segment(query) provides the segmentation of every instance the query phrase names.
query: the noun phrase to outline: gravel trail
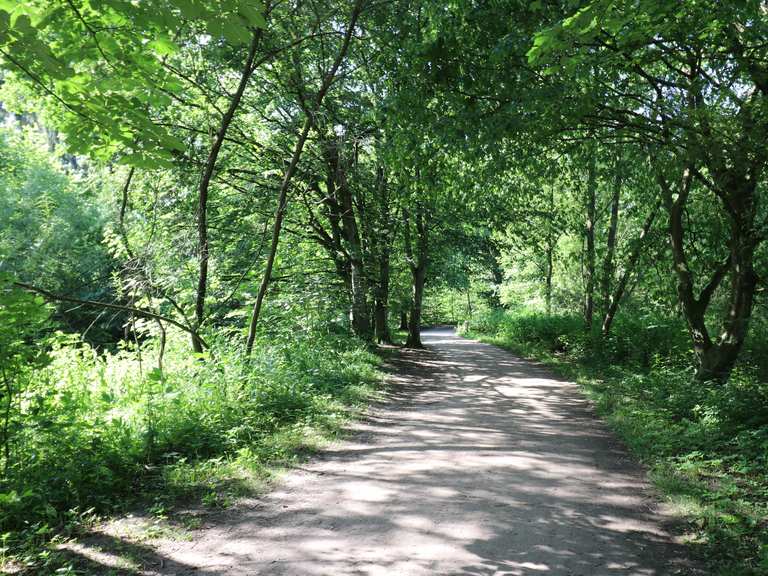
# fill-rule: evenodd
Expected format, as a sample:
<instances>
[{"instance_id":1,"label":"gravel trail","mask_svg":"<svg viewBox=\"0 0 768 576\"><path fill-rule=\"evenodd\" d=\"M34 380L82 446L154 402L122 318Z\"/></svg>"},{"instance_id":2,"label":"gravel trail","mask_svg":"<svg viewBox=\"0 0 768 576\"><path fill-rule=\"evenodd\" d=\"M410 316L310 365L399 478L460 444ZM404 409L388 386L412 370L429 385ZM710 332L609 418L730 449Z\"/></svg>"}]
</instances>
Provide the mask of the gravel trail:
<instances>
[{"instance_id":1,"label":"gravel trail","mask_svg":"<svg viewBox=\"0 0 768 576\"><path fill-rule=\"evenodd\" d=\"M451 329L431 329L423 334L427 350L401 353L388 397L358 424L348 440L330 447L302 468L289 472L274 491L260 499L247 501L196 530L191 541L167 541L152 545L152 558L143 574L220 576L273 575L347 576L494 575L535 576L654 576L703 573L690 566L685 551L665 529L670 520L659 510L643 471L595 415L575 385L556 378L544 368L492 346L457 337Z\"/></svg>"}]
</instances>

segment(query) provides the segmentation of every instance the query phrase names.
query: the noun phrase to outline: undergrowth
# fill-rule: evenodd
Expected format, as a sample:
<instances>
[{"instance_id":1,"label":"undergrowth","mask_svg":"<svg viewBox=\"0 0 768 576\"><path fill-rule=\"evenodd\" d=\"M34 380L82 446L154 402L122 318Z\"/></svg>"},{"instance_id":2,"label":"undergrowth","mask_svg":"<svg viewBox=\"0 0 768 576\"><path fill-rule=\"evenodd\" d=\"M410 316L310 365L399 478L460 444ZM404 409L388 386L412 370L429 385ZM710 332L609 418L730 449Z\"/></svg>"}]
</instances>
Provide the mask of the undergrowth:
<instances>
[{"instance_id":1,"label":"undergrowth","mask_svg":"<svg viewBox=\"0 0 768 576\"><path fill-rule=\"evenodd\" d=\"M701 384L694 381L684 325L673 318L633 317L618 320L610 337L604 340L584 330L583 319L574 315L546 315L525 311L509 312L497 311L474 319L468 326L468 335L544 362L561 374L578 382L603 416L633 452L650 467L653 480L688 523L687 538L719 575L726 576L768 575L768 385L760 376L765 357L764 338L753 334L742 363L726 384Z\"/></svg>"},{"instance_id":2,"label":"undergrowth","mask_svg":"<svg viewBox=\"0 0 768 576\"><path fill-rule=\"evenodd\" d=\"M157 342L151 339L139 351L134 345L114 352L98 352L74 337L58 334L47 343L45 360L15 373L16 400L9 414L7 467L0 483L1 568L34 574L59 573L76 570L57 553L59 542L89 526L96 519L142 506L160 514L192 499L212 507L228 506L238 496L262 489L276 470L287 466L341 431L344 422L373 395L380 377L378 357L357 340L324 331L275 336L257 343L252 361L246 363L242 351L225 339L212 343L211 352L202 358L189 354L187 341L180 334L169 338L162 370L157 365Z\"/></svg>"}]
</instances>

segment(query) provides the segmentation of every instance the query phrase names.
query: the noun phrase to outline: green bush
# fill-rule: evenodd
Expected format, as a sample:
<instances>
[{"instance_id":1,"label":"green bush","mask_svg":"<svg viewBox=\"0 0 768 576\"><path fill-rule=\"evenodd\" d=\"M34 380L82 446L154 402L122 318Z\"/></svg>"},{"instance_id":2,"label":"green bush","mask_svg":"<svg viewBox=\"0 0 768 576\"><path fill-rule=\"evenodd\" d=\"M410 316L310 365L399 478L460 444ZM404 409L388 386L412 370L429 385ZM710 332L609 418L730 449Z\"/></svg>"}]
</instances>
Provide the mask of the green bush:
<instances>
[{"instance_id":1,"label":"green bush","mask_svg":"<svg viewBox=\"0 0 768 576\"><path fill-rule=\"evenodd\" d=\"M140 351L133 348L101 353L69 336L57 335L50 340L49 363L19 376L22 391L11 418L19 425L12 441L12 460L0 483L0 530L27 537L31 528L44 534L65 524L73 511L107 511L134 495L172 477L167 470L212 458L237 459L246 455L252 466L289 458L305 437L318 431L335 431L351 406L363 400L378 377L376 357L357 341L346 337L317 332L292 334L291 338L259 343L252 361L246 363L241 350L224 340L215 343L205 362L189 354L187 339L179 334L169 337L162 373L155 365L157 352L150 343ZM279 437L291 438L292 446L275 441Z\"/></svg>"},{"instance_id":2,"label":"green bush","mask_svg":"<svg viewBox=\"0 0 768 576\"><path fill-rule=\"evenodd\" d=\"M691 360L686 329L681 320L650 316L636 317L626 315L616 319L611 334L605 338L600 338L598 325L591 333L585 330L583 319L575 314L548 314L524 309L517 309L512 311L496 310L475 317L469 324L469 330L513 342L518 346L534 351L566 354L570 357L584 360L597 361L607 364L630 364L645 368L661 363L673 363L677 366L689 365Z\"/></svg>"},{"instance_id":3,"label":"green bush","mask_svg":"<svg viewBox=\"0 0 768 576\"><path fill-rule=\"evenodd\" d=\"M602 340L595 338L598 353L607 355L613 362L634 364L646 368L659 362L673 363L682 366L691 364L690 345L686 327L682 319L674 317L663 317L656 315L643 315L623 314L616 318L609 336Z\"/></svg>"}]
</instances>

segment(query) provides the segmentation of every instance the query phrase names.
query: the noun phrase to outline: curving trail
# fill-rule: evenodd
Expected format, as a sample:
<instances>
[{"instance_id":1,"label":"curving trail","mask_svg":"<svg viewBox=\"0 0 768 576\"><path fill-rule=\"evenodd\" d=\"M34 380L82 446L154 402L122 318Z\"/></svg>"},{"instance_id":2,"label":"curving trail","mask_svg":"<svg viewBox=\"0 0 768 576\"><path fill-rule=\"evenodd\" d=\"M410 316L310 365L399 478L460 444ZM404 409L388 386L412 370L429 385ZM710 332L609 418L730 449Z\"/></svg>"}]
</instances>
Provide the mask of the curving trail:
<instances>
[{"instance_id":1,"label":"curving trail","mask_svg":"<svg viewBox=\"0 0 768 576\"><path fill-rule=\"evenodd\" d=\"M428 351L403 353L397 363L398 374L388 401L374 409L349 440L330 448L306 467L289 473L276 490L261 500L248 502L195 533L192 542L164 542L153 550L163 566L146 570L145 574L252 575L459 575L579 576L703 574L689 565L684 551L663 528L668 519L658 510L642 471L596 417L574 385L557 379L543 368L494 347L457 337L448 329L432 329L423 334Z\"/></svg>"}]
</instances>

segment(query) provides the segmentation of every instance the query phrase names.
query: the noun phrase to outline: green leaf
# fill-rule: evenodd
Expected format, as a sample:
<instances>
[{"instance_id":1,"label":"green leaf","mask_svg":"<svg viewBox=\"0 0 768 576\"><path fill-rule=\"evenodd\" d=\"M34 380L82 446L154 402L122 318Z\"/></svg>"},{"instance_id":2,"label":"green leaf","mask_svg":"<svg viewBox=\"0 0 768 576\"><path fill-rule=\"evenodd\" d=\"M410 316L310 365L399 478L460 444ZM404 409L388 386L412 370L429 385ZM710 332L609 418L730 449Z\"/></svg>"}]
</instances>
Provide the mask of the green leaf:
<instances>
[{"instance_id":1,"label":"green leaf","mask_svg":"<svg viewBox=\"0 0 768 576\"><path fill-rule=\"evenodd\" d=\"M260 11L249 5L244 4L239 7L238 12L246 21L251 26L261 28L266 28L266 20Z\"/></svg>"},{"instance_id":2,"label":"green leaf","mask_svg":"<svg viewBox=\"0 0 768 576\"><path fill-rule=\"evenodd\" d=\"M250 39L251 34L241 23L241 21L237 18L228 18L223 24L223 34L227 41L235 45L241 45L247 43Z\"/></svg>"},{"instance_id":3,"label":"green leaf","mask_svg":"<svg viewBox=\"0 0 768 576\"><path fill-rule=\"evenodd\" d=\"M203 16L207 12L203 6L196 2L188 0L172 0L172 4L176 6L181 12L184 17L190 19L197 19Z\"/></svg>"},{"instance_id":4,"label":"green leaf","mask_svg":"<svg viewBox=\"0 0 768 576\"><path fill-rule=\"evenodd\" d=\"M161 36L149 43L148 47L154 51L159 55L163 56L173 54L178 52L180 48L169 37Z\"/></svg>"},{"instance_id":5,"label":"green leaf","mask_svg":"<svg viewBox=\"0 0 768 576\"><path fill-rule=\"evenodd\" d=\"M159 135L159 139L162 145L166 148L170 150L184 151L186 149L186 145L183 141L176 137L168 133L164 133Z\"/></svg>"}]
</instances>

